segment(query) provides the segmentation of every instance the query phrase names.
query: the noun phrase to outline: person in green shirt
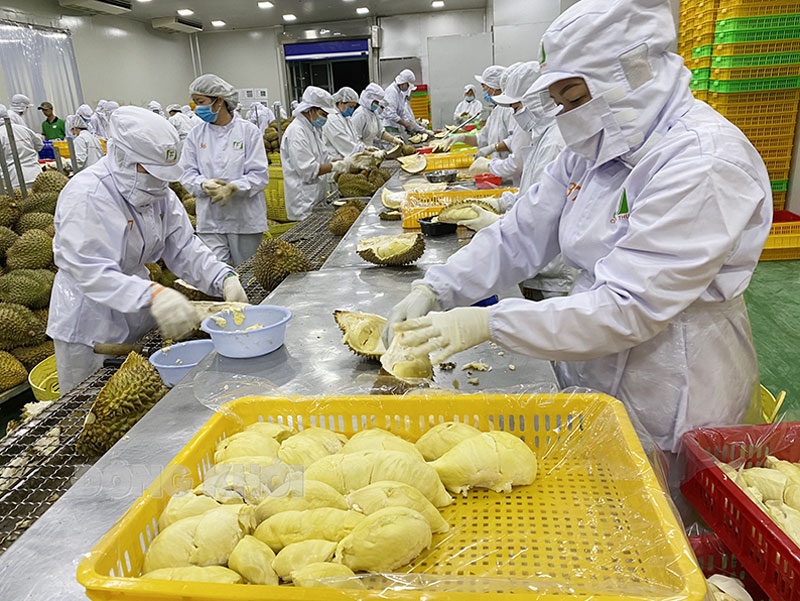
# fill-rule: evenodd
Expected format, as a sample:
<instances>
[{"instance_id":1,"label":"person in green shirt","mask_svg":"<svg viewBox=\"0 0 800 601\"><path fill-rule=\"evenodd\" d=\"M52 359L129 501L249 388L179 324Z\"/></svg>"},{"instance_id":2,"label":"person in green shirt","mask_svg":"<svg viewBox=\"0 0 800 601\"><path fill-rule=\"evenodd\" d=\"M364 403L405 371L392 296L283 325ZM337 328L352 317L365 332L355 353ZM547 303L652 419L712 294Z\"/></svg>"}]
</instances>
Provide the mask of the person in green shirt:
<instances>
[{"instance_id":1,"label":"person in green shirt","mask_svg":"<svg viewBox=\"0 0 800 601\"><path fill-rule=\"evenodd\" d=\"M41 110L46 119L42 123L42 133L47 140L61 139L65 139L65 123L64 119L58 118L53 111L53 105L49 102L42 102L38 109Z\"/></svg>"}]
</instances>

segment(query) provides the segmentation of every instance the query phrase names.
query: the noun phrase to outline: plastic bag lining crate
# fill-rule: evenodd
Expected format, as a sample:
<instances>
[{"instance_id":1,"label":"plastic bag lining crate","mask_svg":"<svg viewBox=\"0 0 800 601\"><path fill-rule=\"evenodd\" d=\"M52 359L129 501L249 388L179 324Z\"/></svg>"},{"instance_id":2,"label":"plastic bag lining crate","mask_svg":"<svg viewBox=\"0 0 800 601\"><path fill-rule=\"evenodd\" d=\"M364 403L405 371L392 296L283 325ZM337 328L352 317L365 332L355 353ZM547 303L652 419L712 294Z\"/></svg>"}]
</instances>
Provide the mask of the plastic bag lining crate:
<instances>
[{"instance_id":1,"label":"plastic bag lining crate","mask_svg":"<svg viewBox=\"0 0 800 601\"><path fill-rule=\"evenodd\" d=\"M620 401L598 394L473 395L461 394L295 398L246 397L224 405L206 424L78 566L78 579L91 599L153 601L170 599L193 600L269 599L274 600L414 600L467 601L477 599L508 599L511 592L519 599L538 601L599 598L605 601L702 601L706 584ZM434 424L450 420L466 422L482 430L502 429L519 436L538 453L539 474L533 485L515 488L509 495L478 489L441 510L451 527L450 533L435 535L432 548L418 557L407 573L361 575L368 590L209 584L132 579L140 570L146 548L157 533L157 518L168 501L167 487L179 482L190 487L211 467L215 443L259 420L285 423L299 428L318 426L348 434L378 426L414 441Z\"/></svg>"},{"instance_id":2,"label":"plastic bag lining crate","mask_svg":"<svg viewBox=\"0 0 800 601\"><path fill-rule=\"evenodd\" d=\"M701 568L705 576L709 577L716 574L733 577L742 581L746 590L753 597L753 601L769 601L768 597L748 572L743 568L741 564L714 533L689 537L689 542Z\"/></svg>"},{"instance_id":3,"label":"plastic bag lining crate","mask_svg":"<svg viewBox=\"0 0 800 601\"><path fill-rule=\"evenodd\" d=\"M730 463L737 460L735 467L744 462L744 468L762 466L768 454L792 462L800 462L800 422L788 422L779 424L697 429L683 435L683 446L686 456L686 476L681 486L683 493L724 544L773 601L798 601L800 597L800 548L767 516L755 505L739 487L724 474L716 462Z\"/></svg>"},{"instance_id":4,"label":"plastic bag lining crate","mask_svg":"<svg viewBox=\"0 0 800 601\"><path fill-rule=\"evenodd\" d=\"M448 190L437 192L409 192L401 205L402 221L402 227L408 229L416 229L421 228L417 220L426 217L436 216L447 206L456 202L465 202L471 200L479 200L483 198L493 198L500 197L504 191L517 192L519 188L497 188L495 189L458 190Z\"/></svg>"}]
</instances>

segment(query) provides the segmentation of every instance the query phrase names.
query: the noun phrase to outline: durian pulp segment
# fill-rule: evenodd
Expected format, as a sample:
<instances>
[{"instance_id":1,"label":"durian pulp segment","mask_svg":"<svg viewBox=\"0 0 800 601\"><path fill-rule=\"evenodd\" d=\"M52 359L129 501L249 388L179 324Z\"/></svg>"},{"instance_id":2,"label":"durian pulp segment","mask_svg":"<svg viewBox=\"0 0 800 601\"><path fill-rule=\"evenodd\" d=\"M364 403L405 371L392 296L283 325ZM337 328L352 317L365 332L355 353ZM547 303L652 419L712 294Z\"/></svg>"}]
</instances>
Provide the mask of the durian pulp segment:
<instances>
[{"instance_id":1,"label":"durian pulp segment","mask_svg":"<svg viewBox=\"0 0 800 601\"><path fill-rule=\"evenodd\" d=\"M433 375L433 368L428 356L420 356L416 354L408 347L403 346L403 333L397 333L393 338L389 347L382 355L380 360L383 369L401 380L412 381L423 379L430 379Z\"/></svg>"},{"instance_id":2,"label":"durian pulp segment","mask_svg":"<svg viewBox=\"0 0 800 601\"><path fill-rule=\"evenodd\" d=\"M353 348L376 354L383 354L386 349L381 339L382 327L376 327L375 321L363 320L354 323L343 337L343 342Z\"/></svg>"},{"instance_id":3,"label":"durian pulp segment","mask_svg":"<svg viewBox=\"0 0 800 601\"><path fill-rule=\"evenodd\" d=\"M227 320L221 316L213 315L211 317L214 322L221 328L225 328L227 324Z\"/></svg>"},{"instance_id":4,"label":"durian pulp segment","mask_svg":"<svg viewBox=\"0 0 800 601\"><path fill-rule=\"evenodd\" d=\"M379 258L384 259L402 254L412 248L416 241L416 234L404 234L396 236L382 236L364 239L358 243L362 249L371 248Z\"/></svg>"},{"instance_id":5,"label":"durian pulp segment","mask_svg":"<svg viewBox=\"0 0 800 601\"><path fill-rule=\"evenodd\" d=\"M384 188L381 194L381 199L382 203L386 208L395 210L399 209L403 201L406 197L406 193L403 191L392 192Z\"/></svg>"},{"instance_id":6,"label":"durian pulp segment","mask_svg":"<svg viewBox=\"0 0 800 601\"><path fill-rule=\"evenodd\" d=\"M245 332L250 331L261 329L264 327L262 324L254 324L244 329Z\"/></svg>"},{"instance_id":7,"label":"durian pulp segment","mask_svg":"<svg viewBox=\"0 0 800 601\"><path fill-rule=\"evenodd\" d=\"M235 307L231 309L235 325L242 325L245 319L245 315L242 308ZM261 327L260 325L256 327Z\"/></svg>"}]
</instances>

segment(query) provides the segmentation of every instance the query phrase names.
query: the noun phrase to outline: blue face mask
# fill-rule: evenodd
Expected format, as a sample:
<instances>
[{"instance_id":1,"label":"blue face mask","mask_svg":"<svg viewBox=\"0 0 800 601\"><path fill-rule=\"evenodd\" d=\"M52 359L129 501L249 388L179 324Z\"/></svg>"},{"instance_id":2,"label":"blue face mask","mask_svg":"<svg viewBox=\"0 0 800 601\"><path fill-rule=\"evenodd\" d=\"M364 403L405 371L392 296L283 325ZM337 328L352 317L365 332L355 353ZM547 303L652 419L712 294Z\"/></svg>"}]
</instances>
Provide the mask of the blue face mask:
<instances>
[{"instance_id":1,"label":"blue face mask","mask_svg":"<svg viewBox=\"0 0 800 601\"><path fill-rule=\"evenodd\" d=\"M327 120L327 118L321 115L320 115L315 119L311 120L311 125L317 128L321 128L326 124Z\"/></svg>"},{"instance_id":2,"label":"blue face mask","mask_svg":"<svg viewBox=\"0 0 800 601\"><path fill-rule=\"evenodd\" d=\"M211 110L211 105L196 105L195 110L195 114L204 121L210 123L214 123L217 119L219 113Z\"/></svg>"},{"instance_id":3,"label":"blue face mask","mask_svg":"<svg viewBox=\"0 0 800 601\"><path fill-rule=\"evenodd\" d=\"M354 109L353 107L349 107L341 114L345 117L350 117L354 113Z\"/></svg>"},{"instance_id":4,"label":"blue face mask","mask_svg":"<svg viewBox=\"0 0 800 601\"><path fill-rule=\"evenodd\" d=\"M464 99L468 102L473 102L475 99L475 97L473 96L465 96Z\"/></svg>"},{"instance_id":5,"label":"blue face mask","mask_svg":"<svg viewBox=\"0 0 800 601\"><path fill-rule=\"evenodd\" d=\"M485 101L492 104L494 103L492 96L486 91L484 91L483 94Z\"/></svg>"},{"instance_id":6,"label":"blue face mask","mask_svg":"<svg viewBox=\"0 0 800 601\"><path fill-rule=\"evenodd\" d=\"M375 112L378 110L379 106L377 103L373 103L370 107L371 112Z\"/></svg>"}]
</instances>

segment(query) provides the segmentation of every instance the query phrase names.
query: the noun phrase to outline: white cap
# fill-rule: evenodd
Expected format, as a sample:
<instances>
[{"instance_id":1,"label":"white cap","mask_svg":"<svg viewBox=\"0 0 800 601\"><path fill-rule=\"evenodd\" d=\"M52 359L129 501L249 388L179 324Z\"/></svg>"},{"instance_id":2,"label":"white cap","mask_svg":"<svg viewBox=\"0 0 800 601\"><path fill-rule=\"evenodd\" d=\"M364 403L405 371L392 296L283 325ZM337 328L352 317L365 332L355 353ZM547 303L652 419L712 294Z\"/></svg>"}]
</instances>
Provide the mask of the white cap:
<instances>
[{"instance_id":1,"label":"white cap","mask_svg":"<svg viewBox=\"0 0 800 601\"><path fill-rule=\"evenodd\" d=\"M183 174L183 170L179 163L179 137L174 127L167 121L153 112L139 107L125 106L115 111L110 119L109 128L109 136L113 141L118 156L122 152L125 164L140 164L153 176L163 181L171 182L178 181Z\"/></svg>"},{"instance_id":2,"label":"white cap","mask_svg":"<svg viewBox=\"0 0 800 601\"><path fill-rule=\"evenodd\" d=\"M14 94L11 98L10 106L11 110L16 111L22 111L28 108L33 105L28 97L22 94Z\"/></svg>"},{"instance_id":3,"label":"white cap","mask_svg":"<svg viewBox=\"0 0 800 601\"><path fill-rule=\"evenodd\" d=\"M196 94L213 98L222 97L229 111L234 111L238 102L238 92L232 85L218 76L210 73L202 75L197 78L189 85L189 94Z\"/></svg>"},{"instance_id":4,"label":"white cap","mask_svg":"<svg viewBox=\"0 0 800 601\"><path fill-rule=\"evenodd\" d=\"M394 80L395 83L399 85L407 83L413 87L416 80L414 73L409 69L404 69L398 74Z\"/></svg>"},{"instance_id":5,"label":"white cap","mask_svg":"<svg viewBox=\"0 0 800 601\"><path fill-rule=\"evenodd\" d=\"M93 115L93 111L88 104L82 104L77 108L76 114L83 118L83 119L88 121Z\"/></svg>"},{"instance_id":6,"label":"white cap","mask_svg":"<svg viewBox=\"0 0 800 601\"><path fill-rule=\"evenodd\" d=\"M368 109L371 107L372 103L376 102L381 103L384 98L384 91L382 87L375 83L370 83L362 92L359 98L359 104Z\"/></svg>"},{"instance_id":7,"label":"white cap","mask_svg":"<svg viewBox=\"0 0 800 601\"><path fill-rule=\"evenodd\" d=\"M292 114L295 116L308 110L315 107L320 108L327 112L331 112L335 110L335 106L332 96L326 91L318 87L312 86L308 86L303 92L301 100L296 108L294 109Z\"/></svg>"},{"instance_id":8,"label":"white cap","mask_svg":"<svg viewBox=\"0 0 800 601\"><path fill-rule=\"evenodd\" d=\"M70 130L74 128L82 129L86 129L87 125L85 121L81 116L77 115L68 115L65 122L66 129Z\"/></svg>"},{"instance_id":9,"label":"white cap","mask_svg":"<svg viewBox=\"0 0 800 601\"><path fill-rule=\"evenodd\" d=\"M493 89L501 89L500 81L506 69L504 66L493 65L486 68L481 75L474 75L475 79L481 84Z\"/></svg>"},{"instance_id":10,"label":"white cap","mask_svg":"<svg viewBox=\"0 0 800 601\"><path fill-rule=\"evenodd\" d=\"M158 101L152 100L147 103L146 108L152 112L158 112L162 111L162 106Z\"/></svg>"},{"instance_id":11,"label":"white cap","mask_svg":"<svg viewBox=\"0 0 800 601\"><path fill-rule=\"evenodd\" d=\"M106 114L110 114L120 108L120 104L115 101L111 100L112 101L106 101L106 102L103 109Z\"/></svg>"},{"instance_id":12,"label":"white cap","mask_svg":"<svg viewBox=\"0 0 800 601\"><path fill-rule=\"evenodd\" d=\"M358 102L359 97L355 90L346 86L339 89L333 96L333 101L338 103L339 102L347 103L352 102Z\"/></svg>"},{"instance_id":13,"label":"white cap","mask_svg":"<svg viewBox=\"0 0 800 601\"><path fill-rule=\"evenodd\" d=\"M8 111L6 106L1 104L0 105L0 120L1 120L8 117Z\"/></svg>"},{"instance_id":14,"label":"white cap","mask_svg":"<svg viewBox=\"0 0 800 601\"><path fill-rule=\"evenodd\" d=\"M479 92L477 86L473 84L468 84L464 86L464 91L465 95L468 91L472 91L475 96L478 97Z\"/></svg>"},{"instance_id":15,"label":"white cap","mask_svg":"<svg viewBox=\"0 0 800 601\"><path fill-rule=\"evenodd\" d=\"M192 109L191 109L190 105L182 105L180 111L185 114L189 114L193 113Z\"/></svg>"},{"instance_id":16,"label":"white cap","mask_svg":"<svg viewBox=\"0 0 800 601\"><path fill-rule=\"evenodd\" d=\"M526 91L531 87L538 77L540 72L539 65L535 60L530 62L520 63L514 67L509 68L503 93L492 98L495 103L501 105L508 105L522 101Z\"/></svg>"},{"instance_id":17,"label":"white cap","mask_svg":"<svg viewBox=\"0 0 800 601\"><path fill-rule=\"evenodd\" d=\"M166 107L166 112L169 113L175 111L180 112L181 110L181 106L177 104L171 104Z\"/></svg>"},{"instance_id":18,"label":"white cap","mask_svg":"<svg viewBox=\"0 0 800 601\"><path fill-rule=\"evenodd\" d=\"M96 107L96 111L102 111L104 112L107 101L104 99L100 99L97 104Z\"/></svg>"}]
</instances>

